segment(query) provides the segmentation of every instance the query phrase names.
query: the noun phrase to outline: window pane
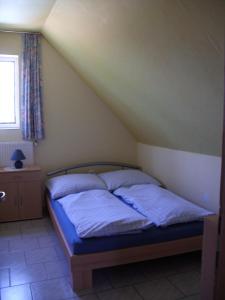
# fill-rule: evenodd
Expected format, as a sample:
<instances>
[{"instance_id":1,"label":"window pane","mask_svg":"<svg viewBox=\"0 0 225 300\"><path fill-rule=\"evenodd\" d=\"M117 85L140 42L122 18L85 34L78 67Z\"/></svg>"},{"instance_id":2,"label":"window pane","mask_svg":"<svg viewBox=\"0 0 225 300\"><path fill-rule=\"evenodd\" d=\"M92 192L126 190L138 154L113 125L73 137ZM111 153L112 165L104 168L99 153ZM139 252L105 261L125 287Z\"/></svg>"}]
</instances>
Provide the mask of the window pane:
<instances>
[{"instance_id":1,"label":"window pane","mask_svg":"<svg viewBox=\"0 0 225 300\"><path fill-rule=\"evenodd\" d=\"M15 63L12 61L1 61L0 64L0 123L16 123L15 108L15 77L14 79L15 73Z\"/></svg>"}]
</instances>

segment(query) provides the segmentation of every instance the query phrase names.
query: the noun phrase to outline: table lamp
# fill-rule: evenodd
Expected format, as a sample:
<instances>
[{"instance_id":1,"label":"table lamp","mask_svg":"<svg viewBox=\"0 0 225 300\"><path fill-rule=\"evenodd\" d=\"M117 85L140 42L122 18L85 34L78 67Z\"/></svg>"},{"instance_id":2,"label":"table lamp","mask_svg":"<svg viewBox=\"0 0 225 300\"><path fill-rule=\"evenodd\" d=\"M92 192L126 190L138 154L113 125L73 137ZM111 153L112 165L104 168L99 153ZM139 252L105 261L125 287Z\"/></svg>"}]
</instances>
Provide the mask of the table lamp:
<instances>
[{"instance_id":1,"label":"table lamp","mask_svg":"<svg viewBox=\"0 0 225 300\"><path fill-rule=\"evenodd\" d=\"M21 151L23 150L17 149L13 152L13 153L11 157L11 160L16 162L14 164L14 165L16 169L20 169L23 168L23 164L22 160L26 159L26 158L23 152Z\"/></svg>"}]
</instances>

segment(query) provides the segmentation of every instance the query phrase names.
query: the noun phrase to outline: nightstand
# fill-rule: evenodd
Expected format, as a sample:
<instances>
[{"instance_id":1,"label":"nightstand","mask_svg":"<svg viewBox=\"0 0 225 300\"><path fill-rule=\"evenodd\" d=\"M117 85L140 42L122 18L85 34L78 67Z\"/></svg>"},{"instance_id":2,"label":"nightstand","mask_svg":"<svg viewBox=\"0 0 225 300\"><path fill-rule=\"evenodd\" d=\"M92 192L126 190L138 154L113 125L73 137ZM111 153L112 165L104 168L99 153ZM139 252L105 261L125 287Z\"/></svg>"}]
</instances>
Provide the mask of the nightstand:
<instances>
[{"instance_id":1,"label":"nightstand","mask_svg":"<svg viewBox=\"0 0 225 300\"><path fill-rule=\"evenodd\" d=\"M42 217L42 196L41 173L41 169L37 166L30 166L22 169L4 168L0 168L0 189L6 193L5 200L1 203L0 208L0 222L20 220L38 218Z\"/></svg>"}]
</instances>

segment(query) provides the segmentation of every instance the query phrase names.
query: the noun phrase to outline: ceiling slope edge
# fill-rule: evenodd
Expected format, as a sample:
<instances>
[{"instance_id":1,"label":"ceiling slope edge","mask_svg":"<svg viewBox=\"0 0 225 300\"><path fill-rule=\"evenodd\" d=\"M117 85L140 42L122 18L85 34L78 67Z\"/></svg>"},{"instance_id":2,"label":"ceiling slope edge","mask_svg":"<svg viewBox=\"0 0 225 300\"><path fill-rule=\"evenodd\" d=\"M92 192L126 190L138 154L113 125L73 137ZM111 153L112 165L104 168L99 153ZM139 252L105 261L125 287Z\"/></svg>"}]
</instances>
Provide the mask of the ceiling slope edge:
<instances>
[{"instance_id":1,"label":"ceiling slope edge","mask_svg":"<svg viewBox=\"0 0 225 300\"><path fill-rule=\"evenodd\" d=\"M54 49L62 56L65 61L73 70L79 77L92 91L99 99L104 105L106 105L115 116L118 120L126 129L136 141L137 143L142 141L138 139L137 133L133 130L130 128L129 123L125 122L123 118L120 113L120 111L116 110L112 104L111 106L111 102L107 100L101 90L88 79L89 78L84 75L84 73L79 70L73 63L64 52L59 45L61 43L58 43L50 37L46 31L42 28L41 32L43 36Z\"/></svg>"}]
</instances>

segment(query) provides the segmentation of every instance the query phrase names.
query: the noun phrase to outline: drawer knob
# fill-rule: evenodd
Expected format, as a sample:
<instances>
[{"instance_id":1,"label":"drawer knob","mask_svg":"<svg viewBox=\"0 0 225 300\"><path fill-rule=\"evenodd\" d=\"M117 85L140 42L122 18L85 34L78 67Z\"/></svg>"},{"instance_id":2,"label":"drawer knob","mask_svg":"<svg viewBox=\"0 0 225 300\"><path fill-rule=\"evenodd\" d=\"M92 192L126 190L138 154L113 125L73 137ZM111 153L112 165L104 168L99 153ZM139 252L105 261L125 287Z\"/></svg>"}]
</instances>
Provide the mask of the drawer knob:
<instances>
[{"instance_id":1,"label":"drawer knob","mask_svg":"<svg viewBox=\"0 0 225 300\"><path fill-rule=\"evenodd\" d=\"M5 199L6 201L6 195L4 191L0 191L0 202L4 201Z\"/></svg>"}]
</instances>

